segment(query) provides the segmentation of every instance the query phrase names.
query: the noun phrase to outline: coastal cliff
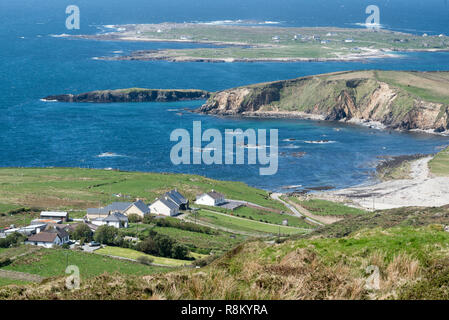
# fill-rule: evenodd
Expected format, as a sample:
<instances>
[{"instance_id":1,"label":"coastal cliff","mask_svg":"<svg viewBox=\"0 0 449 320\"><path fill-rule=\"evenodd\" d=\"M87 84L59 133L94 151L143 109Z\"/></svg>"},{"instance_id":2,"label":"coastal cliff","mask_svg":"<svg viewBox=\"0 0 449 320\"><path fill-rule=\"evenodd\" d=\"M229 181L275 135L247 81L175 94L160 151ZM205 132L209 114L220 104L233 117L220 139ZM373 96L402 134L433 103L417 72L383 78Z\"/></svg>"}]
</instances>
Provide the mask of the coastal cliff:
<instances>
[{"instance_id":1,"label":"coastal cliff","mask_svg":"<svg viewBox=\"0 0 449 320\"><path fill-rule=\"evenodd\" d=\"M342 72L260 84L226 90L212 94L209 99L197 112L208 114L261 117L294 117L327 120L336 120L360 123L367 122L376 122L379 126L394 129L414 130L413 129L437 132L447 131L449 127L449 72L425 72L365 71L355 71L353 72Z\"/></svg>"},{"instance_id":2,"label":"coastal cliff","mask_svg":"<svg viewBox=\"0 0 449 320\"><path fill-rule=\"evenodd\" d=\"M73 95L73 94L52 95L44 98L43 100L48 101L71 102L87 102L102 103L125 102L167 102L176 101L197 100L206 99L210 96L209 92L201 90L176 90L132 88L130 89L104 90L95 91Z\"/></svg>"}]
</instances>

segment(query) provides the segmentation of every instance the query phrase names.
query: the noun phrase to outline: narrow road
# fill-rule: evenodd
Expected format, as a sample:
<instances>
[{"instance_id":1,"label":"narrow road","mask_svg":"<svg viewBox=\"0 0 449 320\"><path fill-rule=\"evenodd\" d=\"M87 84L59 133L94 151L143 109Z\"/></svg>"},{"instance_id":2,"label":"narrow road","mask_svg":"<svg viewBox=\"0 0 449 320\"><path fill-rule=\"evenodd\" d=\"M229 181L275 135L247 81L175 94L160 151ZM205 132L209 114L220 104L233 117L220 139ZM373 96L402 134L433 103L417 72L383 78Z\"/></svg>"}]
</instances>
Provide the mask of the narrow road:
<instances>
[{"instance_id":1,"label":"narrow road","mask_svg":"<svg viewBox=\"0 0 449 320\"><path fill-rule=\"evenodd\" d=\"M304 217L305 219L306 220L314 224L318 225L323 226L324 224L308 217L306 211L307 211L304 207L303 213L300 212L293 206L280 198L283 194L279 193L272 193L271 196L274 199L282 203L292 212L293 212L293 215L297 217ZM297 208L302 208L299 206L297 206Z\"/></svg>"}]
</instances>

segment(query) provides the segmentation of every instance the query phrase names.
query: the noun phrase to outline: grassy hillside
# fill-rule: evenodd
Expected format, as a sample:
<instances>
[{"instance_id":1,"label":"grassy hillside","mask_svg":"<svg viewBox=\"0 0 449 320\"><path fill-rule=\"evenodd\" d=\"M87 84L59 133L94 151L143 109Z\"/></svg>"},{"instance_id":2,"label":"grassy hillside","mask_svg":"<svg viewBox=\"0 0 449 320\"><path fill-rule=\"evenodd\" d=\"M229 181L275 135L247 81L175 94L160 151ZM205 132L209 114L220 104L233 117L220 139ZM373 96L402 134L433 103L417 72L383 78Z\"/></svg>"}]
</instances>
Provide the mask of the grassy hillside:
<instances>
[{"instance_id":1,"label":"grassy hillside","mask_svg":"<svg viewBox=\"0 0 449 320\"><path fill-rule=\"evenodd\" d=\"M449 72L419 72L366 70L368 71L352 71L318 75L267 83L263 83L221 91L213 94L206 104L199 109L200 112L227 115L244 114L265 116L271 114L294 112L300 112L321 117L327 120L338 120L377 121L388 127L396 129L416 129L442 131L449 129Z\"/></svg>"},{"instance_id":2,"label":"grassy hillside","mask_svg":"<svg viewBox=\"0 0 449 320\"><path fill-rule=\"evenodd\" d=\"M56 277L65 275L67 264L79 266L81 278L87 278L97 276L106 272L111 273L145 275L168 270L167 268L142 265L134 262L116 259L96 254L80 252L71 250L38 248L38 250L34 250L22 256L18 256L12 264L2 268L3 270L16 271L39 275L45 277ZM0 256L8 255L8 251L0 252Z\"/></svg>"},{"instance_id":3,"label":"grassy hillside","mask_svg":"<svg viewBox=\"0 0 449 320\"><path fill-rule=\"evenodd\" d=\"M449 148L446 148L438 153L429 163L429 167L431 171L431 173L437 176L449 176Z\"/></svg>"},{"instance_id":4,"label":"grassy hillside","mask_svg":"<svg viewBox=\"0 0 449 320\"><path fill-rule=\"evenodd\" d=\"M176 188L192 201L197 194L214 189L224 194L229 198L249 201L260 205L282 210L282 205L271 199L266 191L250 187L241 182L219 181L195 175L128 172L72 168L0 168L0 204L0 212L4 213L15 207L33 207L55 209L83 209L105 205L113 201L129 201L138 198L150 202L168 190ZM125 197L116 197L117 193Z\"/></svg>"},{"instance_id":5,"label":"grassy hillside","mask_svg":"<svg viewBox=\"0 0 449 320\"><path fill-rule=\"evenodd\" d=\"M447 299L449 295L448 284L449 257L448 253L449 233L443 231L441 225L429 225L420 227L406 226L401 227L364 229L340 238L315 237L288 241L275 245L257 241L238 246L210 265L200 270L183 270L161 275L142 276L104 275L83 281L81 289L74 291L65 290L62 280L58 280L39 289L32 285L22 289L11 287L0 289L0 297L18 299L38 297L49 299L53 298L66 299L113 299L120 296L124 299L146 299L151 298L174 299L405 299L424 298ZM366 270L370 266L379 270L379 287L370 288L365 286L369 275ZM96 288L101 288L103 295L99 296Z\"/></svg>"}]
</instances>

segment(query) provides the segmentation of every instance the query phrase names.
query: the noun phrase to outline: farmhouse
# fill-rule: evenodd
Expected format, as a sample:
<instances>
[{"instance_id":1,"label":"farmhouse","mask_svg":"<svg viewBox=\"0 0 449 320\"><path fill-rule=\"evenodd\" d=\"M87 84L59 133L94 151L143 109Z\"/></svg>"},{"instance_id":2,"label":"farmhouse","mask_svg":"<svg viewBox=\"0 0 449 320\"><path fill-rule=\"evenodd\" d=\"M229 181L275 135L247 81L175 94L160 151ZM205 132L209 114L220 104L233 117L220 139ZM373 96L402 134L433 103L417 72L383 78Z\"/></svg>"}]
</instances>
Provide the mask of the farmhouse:
<instances>
[{"instance_id":1,"label":"farmhouse","mask_svg":"<svg viewBox=\"0 0 449 320\"><path fill-rule=\"evenodd\" d=\"M118 212L114 212L106 217L93 219L91 222L93 225L98 226L105 225L112 226L118 229L121 228L127 228L128 226L128 217Z\"/></svg>"},{"instance_id":2,"label":"farmhouse","mask_svg":"<svg viewBox=\"0 0 449 320\"><path fill-rule=\"evenodd\" d=\"M173 202L178 206L180 210L184 210L188 209L188 203L189 203L187 199L176 190L178 189L174 189L164 194L163 198L167 197L168 199L169 200Z\"/></svg>"},{"instance_id":3,"label":"farmhouse","mask_svg":"<svg viewBox=\"0 0 449 320\"><path fill-rule=\"evenodd\" d=\"M135 214L143 217L150 212L148 207L143 201L139 200L133 203L129 202L114 202L105 207L101 208L88 208L86 217L88 220L92 220L100 218L105 218L112 213L117 212L128 216L132 214Z\"/></svg>"},{"instance_id":4,"label":"farmhouse","mask_svg":"<svg viewBox=\"0 0 449 320\"><path fill-rule=\"evenodd\" d=\"M43 211L42 213L41 211L40 218L43 219L60 220L63 222L67 222L69 219L69 214L66 212L55 212Z\"/></svg>"},{"instance_id":5,"label":"farmhouse","mask_svg":"<svg viewBox=\"0 0 449 320\"><path fill-rule=\"evenodd\" d=\"M42 246L47 248L51 248L55 245L61 245L65 243L69 242L69 234L65 230L61 229L52 229L40 232L33 235L28 238L25 242L27 244Z\"/></svg>"},{"instance_id":6,"label":"farmhouse","mask_svg":"<svg viewBox=\"0 0 449 320\"><path fill-rule=\"evenodd\" d=\"M150 206L150 212L154 214L169 216L175 216L179 214L179 206L177 205L173 202L167 197L160 199L156 199Z\"/></svg>"},{"instance_id":7,"label":"farmhouse","mask_svg":"<svg viewBox=\"0 0 449 320\"><path fill-rule=\"evenodd\" d=\"M223 194L220 193L213 190L211 192L205 193L197 196L196 199L195 203L201 205L213 206L217 206L225 203L226 201Z\"/></svg>"}]
</instances>

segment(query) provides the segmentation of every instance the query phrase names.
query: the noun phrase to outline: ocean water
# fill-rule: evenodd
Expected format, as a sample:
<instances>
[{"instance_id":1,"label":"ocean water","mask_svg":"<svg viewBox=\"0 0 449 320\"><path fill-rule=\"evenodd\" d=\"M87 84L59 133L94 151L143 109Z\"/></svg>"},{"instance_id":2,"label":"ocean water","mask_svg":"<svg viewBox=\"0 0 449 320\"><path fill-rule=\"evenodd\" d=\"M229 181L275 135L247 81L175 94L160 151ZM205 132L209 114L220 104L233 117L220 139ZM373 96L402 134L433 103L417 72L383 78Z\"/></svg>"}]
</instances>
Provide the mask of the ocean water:
<instances>
[{"instance_id":1,"label":"ocean water","mask_svg":"<svg viewBox=\"0 0 449 320\"><path fill-rule=\"evenodd\" d=\"M369 181L379 156L436 152L441 146L449 144L449 138L435 135L381 131L358 126L315 121L234 119L199 115L186 112L182 109L199 107L203 101L174 103L76 104L41 102L40 98L51 94L84 92L89 90L131 87L166 88L196 88L214 91L257 82L277 80L327 72L362 69L427 70L449 70L449 53L408 53L397 59L377 59L361 62L272 63L223 63L219 64L130 61L98 61L92 57L111 55L118 51L129 52L140 49L191 47L196 45L165 43L142 43L72 40L50 36L72 32L65 29L65 6L76 3L81 9L81 29L75 33L94 33L104 31L103 25L129 23L236 20L269 21L288 26L334 26L351 27L363 22L368 1L295 1L291 0L273 1L264 0L238 1L110 1L17 0L13 2L0 1L0 155L0 166L55 166L109 168L128 170L195 173L219 179L238 180L264 189L278 190L287 185L345 187ZM214 166L198 165L172 165L169 155L173 143L169 141L170 131L179 128L191 129L193 121L202 121L203 128L242 128L279 129L280 155L278 174L271 176L259 176L259 166L239 165ZM447 1L413 1L377 1L381 11L381 24L389 29L432 34L449 33ZM309 144L310 140L330 140L329 144ZM294 157L293 152L306 152L303 157Z\"/></svg>"}]
</instances>

